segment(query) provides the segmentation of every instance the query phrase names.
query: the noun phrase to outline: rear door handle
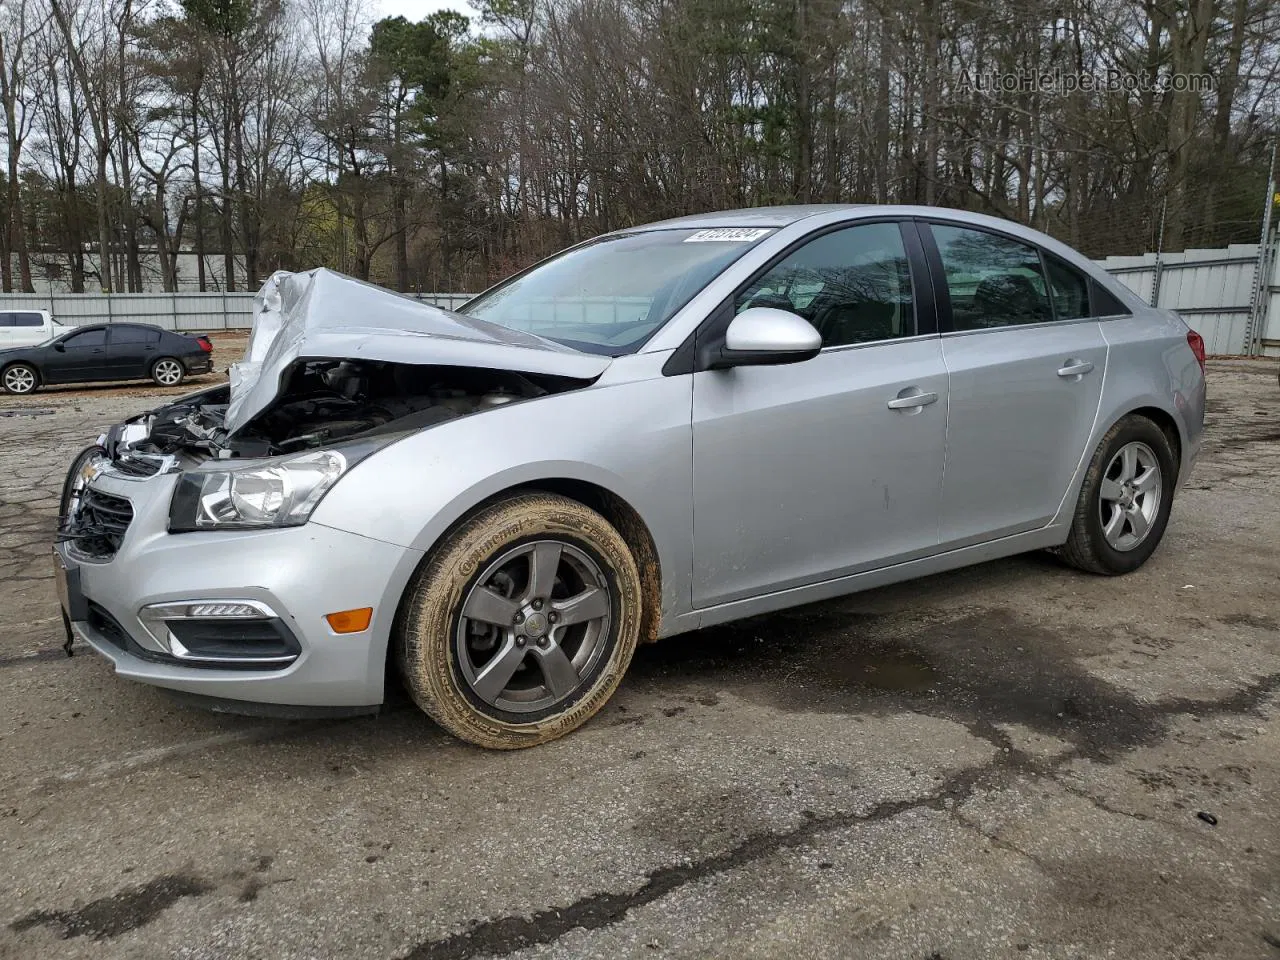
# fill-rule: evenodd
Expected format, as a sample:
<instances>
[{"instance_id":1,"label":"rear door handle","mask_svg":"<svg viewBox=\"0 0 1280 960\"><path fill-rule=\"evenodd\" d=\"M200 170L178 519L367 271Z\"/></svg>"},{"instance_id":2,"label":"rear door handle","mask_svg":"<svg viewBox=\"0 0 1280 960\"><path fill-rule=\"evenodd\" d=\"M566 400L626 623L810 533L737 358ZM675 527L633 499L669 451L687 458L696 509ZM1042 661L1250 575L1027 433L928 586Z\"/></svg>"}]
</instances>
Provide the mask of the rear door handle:
<instances>
[{"instance_id":1,"label":"rear door handle","mask_svg":"<svg viewBox=\"0 0 1280 960\"><path fill-rule=\"evenodd\" d=\"M937 401L938 397L937 393L929 392L922 392L916 387L911 387L903 390L893 399L887 401L887 407L892 410L901 410L921 408Z\"/></svg>"},{"instance_id":2,"label":"rear door handle","mask_svg":"<svg viewBox=\"0 0 1280 960\"><path fill-rule=\"evenodd\" d=\"M1095 368L1093 362L1068 360L1065 365L1057 370L1057 376L1064 378L1077 377L1082 376L1090 372Z\"/></svg>"}]
</instances>

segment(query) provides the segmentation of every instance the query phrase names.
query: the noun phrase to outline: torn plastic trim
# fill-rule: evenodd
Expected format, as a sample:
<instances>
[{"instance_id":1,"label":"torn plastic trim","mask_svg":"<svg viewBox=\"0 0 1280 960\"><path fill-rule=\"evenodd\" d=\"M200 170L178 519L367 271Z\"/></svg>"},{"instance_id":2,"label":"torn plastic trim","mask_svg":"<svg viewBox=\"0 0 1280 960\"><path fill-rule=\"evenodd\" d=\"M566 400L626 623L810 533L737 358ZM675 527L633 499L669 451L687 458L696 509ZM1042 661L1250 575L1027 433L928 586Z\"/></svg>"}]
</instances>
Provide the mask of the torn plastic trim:
<instances>
[{"instance_id":1,"label":"torn plastic trim","mask_svg":"<svg viewBox=\"0 0 1280 960\"><path fill-rule=\"evenodd\" d=\"M223 425L228 434L235 434L269 406L286 387L285 374L299 359L370 360L413 365L467 367L545 375L588 381L596 380L612 362L610 357L584 353L540 337L427 305L322 268L304 273L277 272L268 280L255 298L253 328L244 359L230 367L230 398Z\"/></svg>"}]
</instances>

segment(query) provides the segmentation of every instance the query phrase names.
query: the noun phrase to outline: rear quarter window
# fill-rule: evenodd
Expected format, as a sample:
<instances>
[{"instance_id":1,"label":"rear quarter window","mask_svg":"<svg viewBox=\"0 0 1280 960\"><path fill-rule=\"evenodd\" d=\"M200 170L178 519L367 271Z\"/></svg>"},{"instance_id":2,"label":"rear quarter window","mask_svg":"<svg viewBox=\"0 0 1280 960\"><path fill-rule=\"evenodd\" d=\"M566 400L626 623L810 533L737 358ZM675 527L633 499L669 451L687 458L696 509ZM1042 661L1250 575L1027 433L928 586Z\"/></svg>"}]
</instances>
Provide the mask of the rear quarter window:
<instances>
[{"instance_id":1,"label":"rear quarter window","mask_svg":"<svg viewBox=\"0 0 1280 960\"><path fill-rule=\"evenodd\" d=\"M1129 316L1132 312L1117 297L1096 281L1091 279L1090 284L1091 317Z\"/></svg>"}]
</instances>

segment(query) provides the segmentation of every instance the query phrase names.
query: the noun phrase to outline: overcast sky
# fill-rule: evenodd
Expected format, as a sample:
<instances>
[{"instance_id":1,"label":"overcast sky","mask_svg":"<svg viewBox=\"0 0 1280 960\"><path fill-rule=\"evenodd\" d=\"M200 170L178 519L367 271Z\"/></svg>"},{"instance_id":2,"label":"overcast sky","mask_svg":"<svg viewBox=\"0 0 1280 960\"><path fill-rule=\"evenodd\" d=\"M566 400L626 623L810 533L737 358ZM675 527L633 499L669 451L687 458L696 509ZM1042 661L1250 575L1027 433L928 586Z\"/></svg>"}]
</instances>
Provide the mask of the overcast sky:
<instances>
[{"instance_id":1,"label":"overcast sky","mask_svg":"<svg viewBox=\"0 0 1280 960\"><path fill-rule=\"evenodd\" d=\"M464 0L374 0L372 6L383 16L403 16L411 22L416 22L431 13L443 9L453 9L475 19L475 10Z\"/></svg>"}]
</instances>

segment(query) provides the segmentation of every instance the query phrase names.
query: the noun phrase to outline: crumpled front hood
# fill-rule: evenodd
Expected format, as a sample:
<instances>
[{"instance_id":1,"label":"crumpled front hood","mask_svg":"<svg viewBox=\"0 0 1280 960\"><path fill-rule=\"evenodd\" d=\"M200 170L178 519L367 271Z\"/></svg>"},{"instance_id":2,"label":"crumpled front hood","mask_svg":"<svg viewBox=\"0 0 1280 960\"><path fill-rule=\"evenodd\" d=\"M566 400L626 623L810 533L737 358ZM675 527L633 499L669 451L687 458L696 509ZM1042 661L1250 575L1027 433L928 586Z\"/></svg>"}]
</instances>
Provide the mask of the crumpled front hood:
<instances>
[{"instance_id":1,"label":"crumpled front hood","mask_svg":"<svg viewBox=\"0 0 1280 960\"><path fill-rule=\"evenodd\" d=\"M234 433L267 408L280 392L282 374L298 359L344 359L496 369L594 380L610 365L611 358L576 351L543 338L431 306L322 268L301 273L277 272L269 278L254 300L252 330L244 358L230 368L230 401L224 422L228 433Z\"/></svg>"}]
</instances>

